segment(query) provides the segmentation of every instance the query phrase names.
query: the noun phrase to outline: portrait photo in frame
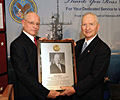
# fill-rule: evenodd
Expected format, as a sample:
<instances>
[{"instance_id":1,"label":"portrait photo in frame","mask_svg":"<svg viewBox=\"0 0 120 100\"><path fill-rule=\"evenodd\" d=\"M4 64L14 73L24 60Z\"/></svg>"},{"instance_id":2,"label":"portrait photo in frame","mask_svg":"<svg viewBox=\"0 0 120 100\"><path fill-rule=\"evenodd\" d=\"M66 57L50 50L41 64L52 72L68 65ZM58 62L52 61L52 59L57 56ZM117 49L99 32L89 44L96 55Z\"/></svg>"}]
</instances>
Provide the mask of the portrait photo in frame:
<instances>
[{"instance_id":1,"label":"portrait photo in frame","mask_svg":"<svg viewBox=\"0 0 120 100\"><path fill-rule=\"evenodd\" d=\"M43 40L41 41L37 41L38 43L37 47L38 55L38 72L39 82L45 87L50 90L61 90L60 86L72 86L77 83L76 70L75 54L74 41L72 40Z\"/></svg>"}]
</instances>

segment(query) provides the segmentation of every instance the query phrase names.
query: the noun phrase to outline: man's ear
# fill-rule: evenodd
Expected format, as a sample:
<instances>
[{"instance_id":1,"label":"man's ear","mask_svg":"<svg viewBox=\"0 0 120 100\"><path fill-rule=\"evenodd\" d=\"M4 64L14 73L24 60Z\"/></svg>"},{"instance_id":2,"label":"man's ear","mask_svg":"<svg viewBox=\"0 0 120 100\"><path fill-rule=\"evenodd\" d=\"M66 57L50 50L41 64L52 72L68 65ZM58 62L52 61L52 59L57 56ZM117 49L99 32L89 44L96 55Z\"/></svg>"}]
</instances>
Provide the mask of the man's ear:
<instances>
[{"instance_id":1,"label":"man's ear","mask_svg":"<svg viewBox=\"0 0 120 100\"><path fill-rule=\"evenodd\" d=\"M24 27L24 24L25 20L22 20L22 24Z\"/></svg>"},{"instance_id":2,"label":"man's ear","mask_svg":"<svg viewBox=\"0 0 120 100\"><path fill-rule=\"evenodd\" d=\"M100 25L99 23L98 26L98 30L99 32Z\"/></svg>"}]
</instances>

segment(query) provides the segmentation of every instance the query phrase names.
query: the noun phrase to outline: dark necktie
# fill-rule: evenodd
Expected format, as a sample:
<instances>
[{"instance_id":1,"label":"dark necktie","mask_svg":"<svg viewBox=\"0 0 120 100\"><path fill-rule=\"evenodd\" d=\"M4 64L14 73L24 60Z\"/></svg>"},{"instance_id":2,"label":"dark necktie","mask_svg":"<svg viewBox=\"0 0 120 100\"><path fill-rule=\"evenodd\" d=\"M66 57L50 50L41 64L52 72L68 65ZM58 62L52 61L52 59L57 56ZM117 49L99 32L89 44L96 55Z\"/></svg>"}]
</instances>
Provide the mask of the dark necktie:
<instances>
[{"instance_id":1,"label":"dark necktie","mask_svg":"<svg viewBox=\"0 0 120 100\"><path fill-rule=\"evenodd\" d=\"M34 36L34 40L36 47L37 45L37 41L35 37Z\"/></svg>"}]
</instances>

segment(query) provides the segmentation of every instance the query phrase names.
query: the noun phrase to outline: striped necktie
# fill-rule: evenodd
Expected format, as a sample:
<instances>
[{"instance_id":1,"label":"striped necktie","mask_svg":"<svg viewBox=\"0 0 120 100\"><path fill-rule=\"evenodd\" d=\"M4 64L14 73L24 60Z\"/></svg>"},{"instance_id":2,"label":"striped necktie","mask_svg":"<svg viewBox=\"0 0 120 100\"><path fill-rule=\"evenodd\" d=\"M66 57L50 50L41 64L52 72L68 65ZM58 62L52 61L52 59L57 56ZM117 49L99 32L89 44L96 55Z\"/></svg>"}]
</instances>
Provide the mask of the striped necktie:
<instances>
[{"instance_id":1,"label":"striped necktie","mask_svg":"<svg viewBox=\"0 0 120 100\"><path fill-rule=\"evenodd\" d=\"M87 42L84 42L81 53L85 50L87 46Z\"/></svg>"}]
</instances>

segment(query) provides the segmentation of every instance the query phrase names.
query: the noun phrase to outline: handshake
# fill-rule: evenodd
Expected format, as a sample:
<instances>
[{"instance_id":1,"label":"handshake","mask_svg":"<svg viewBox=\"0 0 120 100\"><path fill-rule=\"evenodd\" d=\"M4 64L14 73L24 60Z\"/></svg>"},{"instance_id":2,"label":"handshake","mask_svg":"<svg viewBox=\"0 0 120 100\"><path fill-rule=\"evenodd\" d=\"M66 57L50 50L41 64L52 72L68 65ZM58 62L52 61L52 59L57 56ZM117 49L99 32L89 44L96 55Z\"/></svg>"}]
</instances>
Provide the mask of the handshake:
<instances>
[{"instance_id":1,"label":"handshake","mask_svg":"<svg viewBox=\"0 0 120 100\"><path fill-rule=\"evenodd\" d=\"M64 95L70 96L76 92L74 88L72 87L62 87L60 88L64 91L61 93L59 92L54 90L50 90L49 95L48 93L47 98L52 98L53 99L57 97L58 96L66 96Z\"/></svg>"}]
</instances>

